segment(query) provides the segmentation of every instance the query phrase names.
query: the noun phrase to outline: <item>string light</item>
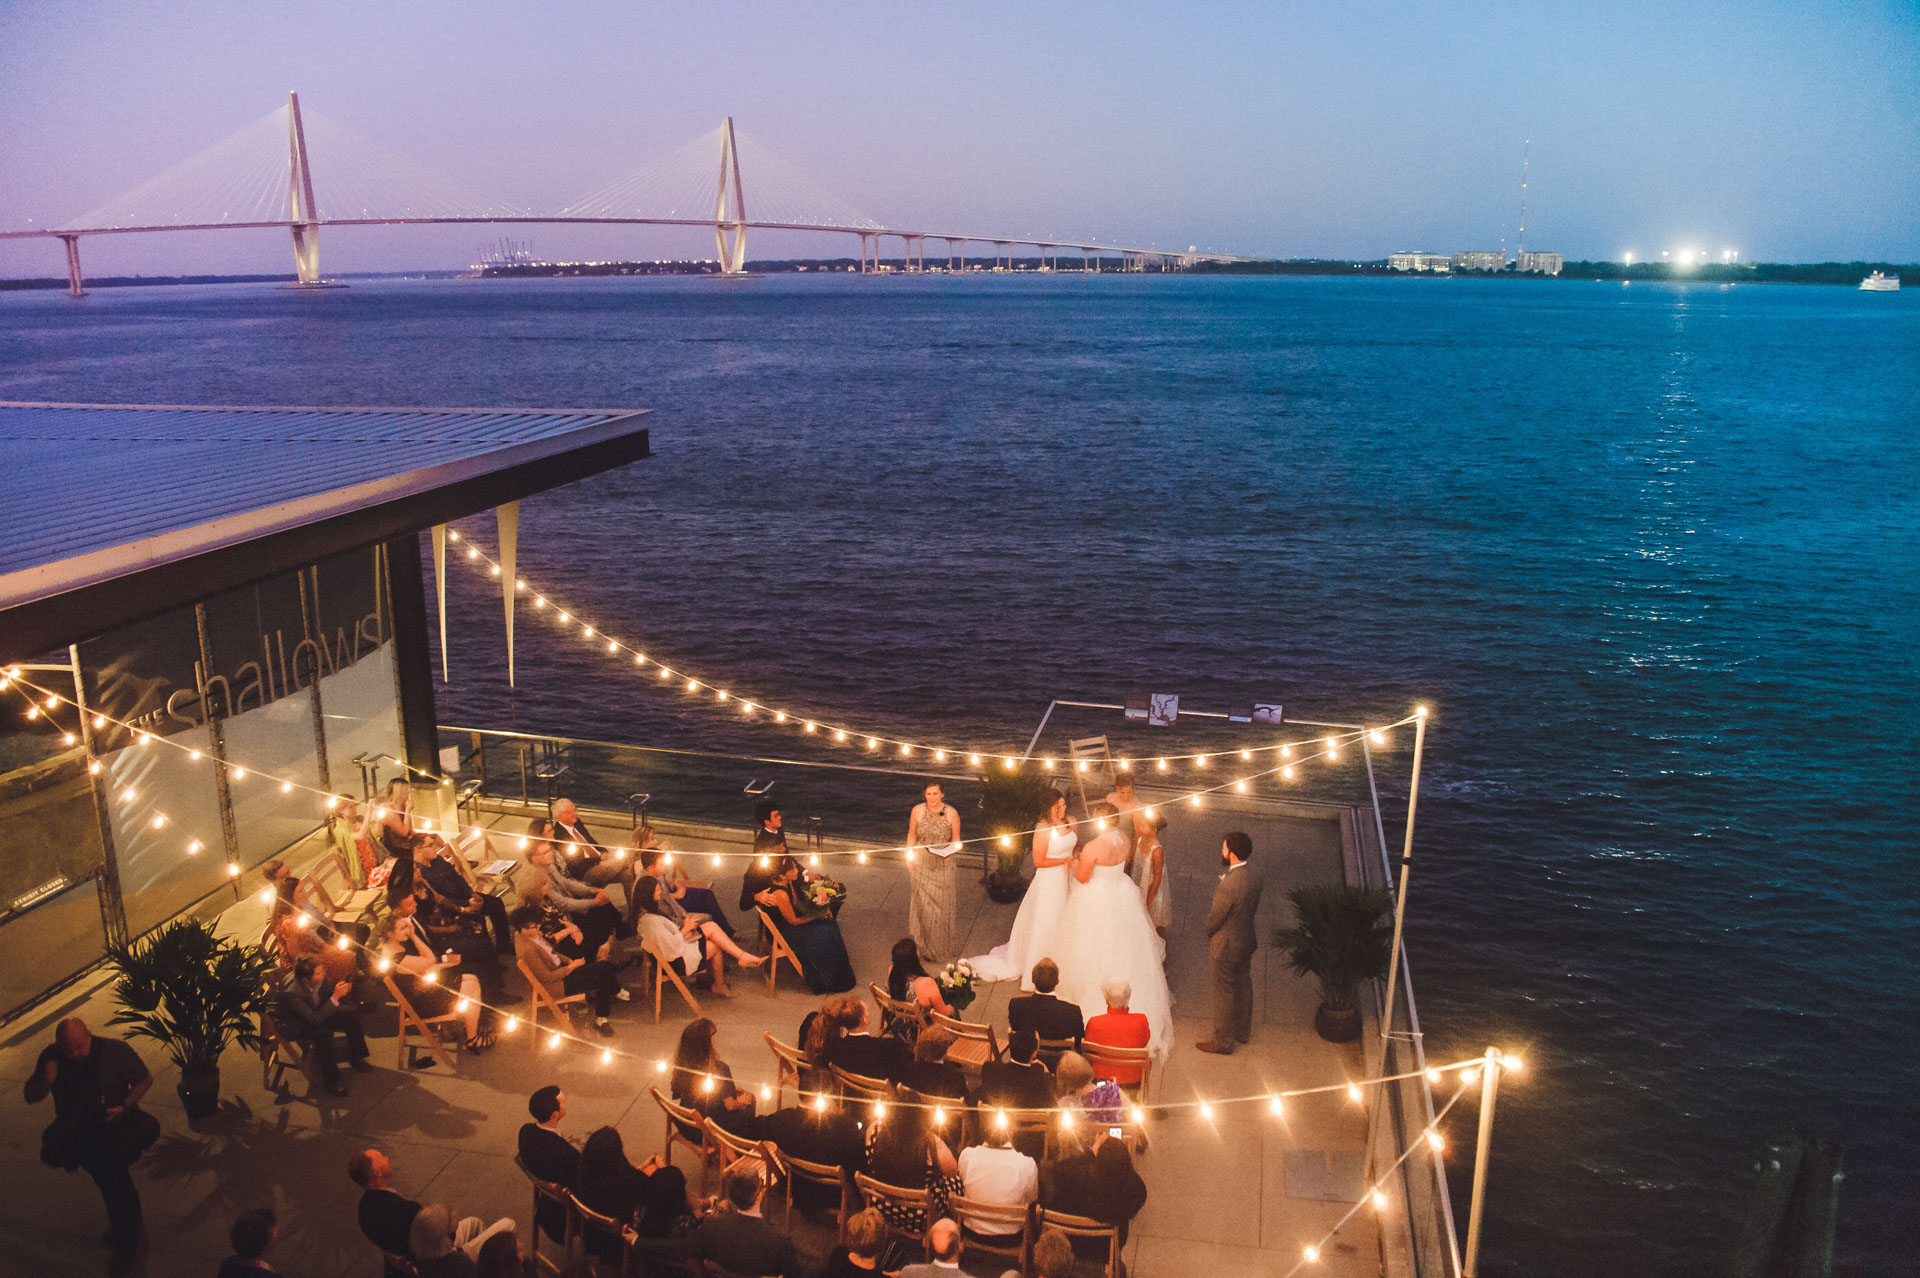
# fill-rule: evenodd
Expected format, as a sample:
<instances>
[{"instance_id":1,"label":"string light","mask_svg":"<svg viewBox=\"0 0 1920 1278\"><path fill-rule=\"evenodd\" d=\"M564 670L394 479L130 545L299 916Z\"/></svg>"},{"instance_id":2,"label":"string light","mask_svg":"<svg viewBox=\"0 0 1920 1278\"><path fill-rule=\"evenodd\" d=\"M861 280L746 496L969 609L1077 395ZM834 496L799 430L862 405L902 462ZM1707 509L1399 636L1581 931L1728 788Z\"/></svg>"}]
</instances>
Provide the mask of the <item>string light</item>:
<instances>
[{"instance_id":1,"label":"string light","mask_svg":"<svg viewBox=\"0 0 1920 1278\"><path fill-rule=\"evenodd\" d=\"M613 1054L611 1049L603 1049L601 1053L601 1065L610 1065L613 1060Z\"/></svg>"},{"instance_id":2,"label":"string light","mask_svg":"<svg viewBox=\"0 0 1920 1278\"><path fill-rule=\"evenodd\" d=\"M200 839L193 839L187 845L186 850L189 855L196 855L202 850L203 845Z\"/></svg>"},{"instance_id":3,"label":"string light","mask_svg":"<svg viewBox=\"0 0 1920 1278\"><path fill-rule=\"evenodd\" d=\"M1346 1088L1347 1098L1352 1102L1357 1104L1363 1102L1363 1094L1360 1087L1357 1084L1349 1083Z\"/></svg>"},{"instance_id":4,"label":"string light","mask_svg":"<svg viewBox=\"0 0 1920 1278\"><path fill-rule=\"evenodd\" d=\"M1269 1108L1274 1117L1284 1117L1284 1103L1282 1098L1278 1095L1274 1095L1271 1099Z\"/></svg>"}]
</instances>

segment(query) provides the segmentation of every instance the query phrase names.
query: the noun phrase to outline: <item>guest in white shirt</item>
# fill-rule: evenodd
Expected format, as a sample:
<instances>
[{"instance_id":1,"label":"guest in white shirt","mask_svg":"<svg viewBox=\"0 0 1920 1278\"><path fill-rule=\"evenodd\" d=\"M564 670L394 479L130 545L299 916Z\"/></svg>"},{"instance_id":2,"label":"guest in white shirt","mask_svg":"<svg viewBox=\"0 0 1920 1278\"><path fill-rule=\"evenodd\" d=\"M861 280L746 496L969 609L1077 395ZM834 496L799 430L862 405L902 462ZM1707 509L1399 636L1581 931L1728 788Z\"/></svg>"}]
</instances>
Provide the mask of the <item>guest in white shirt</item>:
<instances>
[{"instance_id":1,"label":"guest in white shirt","mask_svg":"<svg viewBox=\"0 0 1920 1278\"><path fill-rule=\"evenodd\" d=\"M962 1242L959 1228L951 1219L943 1218L934 1222L927 1233L928 1246L934 1258L932 1263L919 1263L908 1265L896 1272L895 1278L956 1278L960 1271L960 1258Z\"/></svg>"},{"instance_id":2,"label":"guest in white shirt","mask_svg":"<svg viewBox=\"0 0 1920 1278\"><path fill-rule=\"evenodd\" d=\"M1012 1147L1010 1129L996 1127L989 1130L987 1143L968 1147L961 1152L958 1161L964 1197L972 1201L999 1206L1024 1207L1038 1199L1038 1166L1032 1157ZM962 1223L970 1235L998 1243L1021 1231L1004 1229L1003 1222L962 1215Z\"/></svg>"}]
</instances>

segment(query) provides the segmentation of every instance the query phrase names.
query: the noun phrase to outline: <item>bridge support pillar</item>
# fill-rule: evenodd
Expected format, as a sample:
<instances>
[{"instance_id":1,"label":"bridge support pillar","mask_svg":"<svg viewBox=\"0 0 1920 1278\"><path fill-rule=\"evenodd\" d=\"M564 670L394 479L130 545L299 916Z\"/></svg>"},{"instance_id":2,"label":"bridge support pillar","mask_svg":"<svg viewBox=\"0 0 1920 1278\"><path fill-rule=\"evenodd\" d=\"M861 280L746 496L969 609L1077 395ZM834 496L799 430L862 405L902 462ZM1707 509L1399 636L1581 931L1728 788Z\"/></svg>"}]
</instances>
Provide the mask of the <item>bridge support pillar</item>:
<instances>
[{"instance_id":1,"label":"bridge support pillar","mask_svg":"<svg viewBox=\"0 0 1920 1278\"><path fill-rule=\"evenodd\" d=\"M723 119L719 173L714 216L717 258L723 273L733 275L744 274L746 239L746 214L732 116ZM732 213L727 210L731 193Z\"/></svg>"},{"instance_id":2,"label":"bridge support pillar","mask_svg":"<svg viewBox=\"0 0 1920 1278\"><path fill-rule=\"evenodd\" d=\"M77 298L84 295L85 291L78 249L78 235L67 234L58 236L63 242L66 254L69 291L70 296Z\"/></svg>"},{"instance_id":3,"label":"bridge support pillar","mask_svg":"<svg viewBox=\"0 0 1920 1278\"><path fill-rule=\"evenodd\" d=\"M298 285L312 286L320 283L318 260L318 223L303 126L297 92L290 92L288 108L289 128L289 214Z\"/></svg>"}]
</instances>

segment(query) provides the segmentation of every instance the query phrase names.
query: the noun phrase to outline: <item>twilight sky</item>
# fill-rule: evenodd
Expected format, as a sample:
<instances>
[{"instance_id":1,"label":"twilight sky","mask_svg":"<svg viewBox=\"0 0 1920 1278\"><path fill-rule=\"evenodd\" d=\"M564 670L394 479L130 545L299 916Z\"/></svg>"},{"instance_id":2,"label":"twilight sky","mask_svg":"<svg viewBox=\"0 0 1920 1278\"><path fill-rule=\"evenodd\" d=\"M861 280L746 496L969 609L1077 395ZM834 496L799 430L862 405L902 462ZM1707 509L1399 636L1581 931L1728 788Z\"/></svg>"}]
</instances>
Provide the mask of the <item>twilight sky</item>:
<instances>
[{"instance_id":1,"label":"twilight sky","mask_svg":"<svg viewBox=\"0 0 1920 1278\"><path fill-rule=\"evenodd\" d=\"M732 113L745 133L845 201L890 224L1201 247L1263 255L1380 257L1393 250L1513 247L1523 140L1533 140L1527 244L1577 257L1647 257L1682 245L1761 260L1920 259L1920 5L1909 3L1546 4L1025 4L452 3L0 3L0 230L61 222L116 196L275 110L296 87L305 106L479 189L520 204L556 207L680 147ZM284 231L107 237L83 242L88 273L292 269ZM322 260L330 271L464 265L487 230L415 228L329 231ZM710 232L518 229L544 257L711 255ZM57 243L0 240L0 276L60 274ZM753 255L851 253L850 238L759 235ZM327 156L312 160L325 199Z\"/></svg>"}]
</instances>

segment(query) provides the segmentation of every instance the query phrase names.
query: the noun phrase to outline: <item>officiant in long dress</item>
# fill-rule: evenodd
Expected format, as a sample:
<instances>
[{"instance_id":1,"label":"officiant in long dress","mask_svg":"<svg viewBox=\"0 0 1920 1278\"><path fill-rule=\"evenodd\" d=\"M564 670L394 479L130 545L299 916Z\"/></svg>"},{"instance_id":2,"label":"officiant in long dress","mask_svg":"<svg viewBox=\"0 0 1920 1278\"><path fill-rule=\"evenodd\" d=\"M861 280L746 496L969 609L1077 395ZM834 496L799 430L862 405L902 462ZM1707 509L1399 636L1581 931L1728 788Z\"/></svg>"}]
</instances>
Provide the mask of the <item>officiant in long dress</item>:
<instances>
[{"instance_id":1,"label":"officiant in long dress","mask_svg":"<svg viewBox=\"0 0 1920 1278\"><path fill-rule=\"evenodd\" d=\"M925 786L925 798L910 814L906 845L914 853L910 865L909 930L923 960L943 963L955 957L954 932L957 906L954 858L962 835L959 813L945 802L943 787L936 781Z\"/></svg>"}]
</instances>

